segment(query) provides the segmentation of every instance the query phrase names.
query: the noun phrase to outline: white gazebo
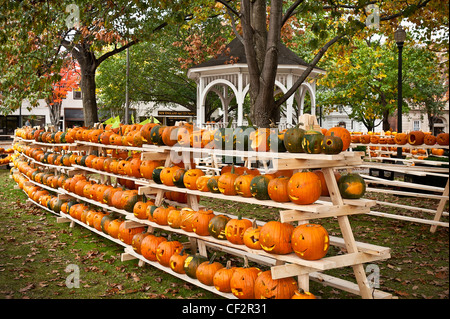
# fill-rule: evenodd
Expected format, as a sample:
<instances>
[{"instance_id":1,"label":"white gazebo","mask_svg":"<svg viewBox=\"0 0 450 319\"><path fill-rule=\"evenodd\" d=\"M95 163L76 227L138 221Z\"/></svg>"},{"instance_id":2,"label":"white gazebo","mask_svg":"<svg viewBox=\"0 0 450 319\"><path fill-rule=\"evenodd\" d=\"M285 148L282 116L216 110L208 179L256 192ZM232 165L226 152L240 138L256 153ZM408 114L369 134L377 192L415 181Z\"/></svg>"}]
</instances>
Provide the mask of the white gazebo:
<instances>
[{"instance_id":1,"label":"white gazebo","mask_svg":"<svg viewBox=\"0 0 450 319\"><path fill-rule=\"evenodd\" d=\"M202 126L205 122L205 101L208 93L212 91L218 95L221 101L224 115L224 122L228 122L228 109L231 101L235 96L238 107L237 112L237 125L243 125L243 107L244 99L249 89L249 76L244 47L240 40L236 38L227 45L223 53L217 57L195 66L189 69L187 74L189 78L194 79L197 84L197 125ZM280 44L278 58L278 69L275 83L276 87L284 93L288 91L309 65L283 44ZM315 67L307 79L299 88L286 102L286 120L287 124L293 124L293 105L295 99L299 108L299 115L303 115L303 106L306 93L309 93L311 102L311 114L315 114L316 102L315 96L316 90L316 82L319 75L325 74L325 70Z\"/></svg>"}]
</instances>

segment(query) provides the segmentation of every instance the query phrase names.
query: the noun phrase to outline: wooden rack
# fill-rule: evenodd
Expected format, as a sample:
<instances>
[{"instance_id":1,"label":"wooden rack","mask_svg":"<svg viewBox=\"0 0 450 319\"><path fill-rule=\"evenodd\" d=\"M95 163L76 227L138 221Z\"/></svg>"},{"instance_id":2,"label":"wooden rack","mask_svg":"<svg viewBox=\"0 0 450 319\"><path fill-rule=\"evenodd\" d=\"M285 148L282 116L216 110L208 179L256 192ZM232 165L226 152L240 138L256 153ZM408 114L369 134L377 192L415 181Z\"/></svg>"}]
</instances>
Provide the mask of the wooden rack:
<instances>
[{"instance_id":1,"label":"wooden rack","mask_svg":"<svg viewBox=\"0 0 450 319\"><path fill-rule=\"evenodd\" d=\"M185 235L189 238L189 245L192 251L198 251L203 255L207 254L206 246L240 256L247 256L251 260L271 266L272 277L276 279L297 276L299 288L309 291L309 280L316 280L328 285L357 294L366 299L379 298L392 298L391 294L371 288L363 264L390 258L390 248L355 241L348 215L367 214L377 202L368 199L346 200L341 198L333 170L337 168L351 168L362 164L361 152L343 152L338 155L246 152L242 151L227 151L144 145L143 148L119 147L132 151L141 151L141 159L156 159L165 161L164 166L171 166L175 153L182 158L186 169L190 168L191 159L194 154L207 154L216 158L223 155L243 158L248 166L253 160L273 160L275 170L290 169L297 170L321 168L331 197L322 197L312 205L300 205L248 198L211 193L163 185L148 180L113 174L73 164L73 171L99 174L103 180L110 178L127 178L139 185L139 194L154 197L156 205L161 205L165 191L186 192L188 200L187 205L195 210L199 209L198 196L236 201L279 208L281 222L307 223L310 219L325 218L337 218L342 235L342 239L330 235L330 244L346 249L346 254L326 257L313 261L303 260L294 254L278 255L268 253L263 250L254 250L242 245L235 245L230 242L216 239L211 236L199 236L194 233L159 225L150 221L138 219L131 213L73 194L62 189L55 190L61 196L72 197L111 211L124 214L127 228L147 226L149 232L159 229ZM335 278L321 272L342 267L353 267L356 283ZM108 148L118 148L115 146L84 142L69 145L69 150L82 150L89 154L95 150L100 154ZM134 252L126 246L122 259L135 258L172 274L171 270L149 261ZM67 215L61 213L61 222L68 221L90 228ZM223 294L214 289L202 287L228 298L235 298L230 294ZM187 280L199 286L205 286L196 280ZM53 147L49 143L46 147Z\"/></svg>"}]
</instances>

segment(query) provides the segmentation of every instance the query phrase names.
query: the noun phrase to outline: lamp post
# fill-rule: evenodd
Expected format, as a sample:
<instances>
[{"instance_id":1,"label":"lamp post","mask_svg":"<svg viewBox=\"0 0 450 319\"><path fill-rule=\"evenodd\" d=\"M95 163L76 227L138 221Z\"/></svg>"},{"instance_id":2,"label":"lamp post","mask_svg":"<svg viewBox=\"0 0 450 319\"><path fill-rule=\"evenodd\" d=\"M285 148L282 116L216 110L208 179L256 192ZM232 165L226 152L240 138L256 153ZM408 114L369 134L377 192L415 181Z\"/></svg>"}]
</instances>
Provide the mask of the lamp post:
<instances>
[{"instance_id":1,"label":"lamp post","mask_svg":"<svg viewBox=\"0 0 450 319\"><path fill-rule=\"evenodd\" d=\"M400 24L394 34L394 38L397 44L398 48L398 99L397 122L397 133L402 133L402 55L403 45L406 38L406 34L405 30L403 30ZM402 157L402 147L397 147L397 157L400 158Z\"/></svg>"}]
</instances>

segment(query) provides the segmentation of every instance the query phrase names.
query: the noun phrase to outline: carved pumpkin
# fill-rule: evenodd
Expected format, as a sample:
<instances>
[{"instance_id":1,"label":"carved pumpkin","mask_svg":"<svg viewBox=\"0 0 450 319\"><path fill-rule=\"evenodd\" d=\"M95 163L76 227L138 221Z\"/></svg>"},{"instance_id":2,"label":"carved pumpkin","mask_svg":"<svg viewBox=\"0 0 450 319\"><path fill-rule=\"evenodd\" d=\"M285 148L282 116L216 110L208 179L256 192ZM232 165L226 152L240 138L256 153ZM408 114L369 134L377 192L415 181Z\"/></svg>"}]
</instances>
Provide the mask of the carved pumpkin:
<instances>
[{"instance_id":1,"label":"carved pumpkin","mask_svg":"<svg viewBox=\"0 0 450 319\"><path fill-rule=\"evenodd\" d=\"M421 131L413 131L408 134L408 143L411 145L422 145L424 141L425 134Z\"/></svg>"},{"instance_id":2,"label":"carved pumpkin","mask_svg":"<svg viewBox=\"0 0 450 319\"><path fill-rule=\"evenodd\" d=\"M292 247L295 254L301 258L307 260L317 260L323 258L326 254L329 248L329 237L328 233L325 228L320 225L316 224L309 224L302 224L295 228L292 234L291 241Z\"/></svg>"},{"instance_id":3,"label":"carved pumpkin","mask_svg":"<svg viewBox=\"0 0 450 319\"><path fill-rule=\"evenodd\" d=\"M176 126L168 126L164 128L162 134L162 141L165 145L170 146L172 146L176 144L178 140L178 127Z\"/></svg>"},{"instance_id":4,"label":"carved pumpkin","mask_svg":"<svg viewBox=\"0 0 450 319\"><path fill-rule=\"evenodd\" d=\"M162 225L168 225L168 215L170 211L175 209L175 207L171 206L167 207L161 206L154 210L152 215L153 219L157 224Z\"/></svg>"},{"instance_id":5,"label":"carved pumpkin","mask_svg":"<svg viewBox=\"0 0 450 319\"><path fill-rule=\"evenodd\" d=\"M141 244L141 248L142 256L147 259L151 261L157 261L156 255L156 251L158 247L161 242L167 241L167 239L163 237L159 236L152 235L148 235L142 240Z\"/></svg>"},{"instance_id":6,"label":"carved pumpkin","mask_svg":"<svg viewBox=\"0 0 450 319\"><path fill-rule=\"evenodd\" d=\"M291 239L292 233L294 229L294 226L288 223L282 223L278 221L269 221L261 228L260 233L259 241L262 249L268 253L281 254L287 254L292 252Z\"/></svg>"},{"instance_id":7,"label":"carved pumpkin","mask_svg":"<svg viewBox=\"0 0 450 319\"><path fill-rule=\"evenodd\" d=\"M208 286L213 286L214 282L213 280L214 278L215 273L220 269L224 268L224 266L219 262L214 261L216 254L214 253L212 257L209 261L204 262L199 265L196 270L196 278L202 283Z\"/></svg>"},{"instance_id":8,"label":"carved pumpkin","mask_svg":"<svg viewBox=\"0 0 450 319\"><path fill-rule=\"evenodd\" d=\"M315 295L309 292L305 292L303 289L299 289L295 291L294 294L291 299L316 299Z\"/></svg>"},{"instance_id":9,"label":"carved pumpkin","mask_svg":"<svg viewBox=\"0 0 450 319\"><path fill-rule=\"evenodd\" d=\"M280 202L289 202L290 200L288 194L288 184L290 177L287 177L282 176L271 179L268 184L267 191L269 196L273 201Z\"/></svg>"},{"instance_id":10,"label":"carved pumpkin","mask_svg":"<svg viewBox=\"0 0 450 319\"><path fill-rule=\"evenodd\" d=\"M312 204L320 197L322 189L319 177L315 174L311 172L298 172L293 175L289 180L288 185L288 195L291 201L297 204L304 205Z\"/></svg>"},{"instance_id":11,"label":"carved pumpkin","mask_svg":"<svg viewBox=\"0 0 450 319\"><path fill-rule=\"evenodd\" d=\"M157 167L160 167L162 163L161 161L146 160L141 162L140 169L141 177L148 179L152 179L153 170Z\"/></svg>"},{"instance_id":12,"label":"carved pumpkin","mask_svg":"<svg viewBox=\"0 0 450 319\"><path fill-rule=\"evenodd\" d=\"M366 135L362 135L360 138L360 142L363 144L369 144L370 142L371 135L365 134Z\"/></svg>"},{"instance_id":13,"label":"carved pumpkin","mask_svg":"<svg viewBox=\"0 0 450 319\"><path fill-rule=\"evenodd\" d=\"M180 187L181 188L185 188L184 181L184 176L187 170L183 168L180 168L173 172L172 178L174 186Z\"/></svg>"},{"instance_id":14,"label":"carved pumpkin","mask_svg":"<svg viewBox=\"0 0 450 319\"><path fill-rule=\"evenodd\" d=\"M198 210L194 215L192 223L192 229L196 234L201 236L205 236L209 235L209 233L208 226L210 221L215 215L212 210Z\"/></svg>"},{"instance_id":15,"label":"carved pumpkin","mask_svg":"<svg viewBox=\"0 0 450 319\"><path fill-rule=\"evenodd\" d=\"M189 255L185 253L184 247L180 252L174 253L170 258L169 263L169 267L175 272L180 274L184 274L185 273L184 268L184 263L186 259Z\"/></svg>"},{"instance_id":16,"label":"carved pumpkin","mask_svg":"<svg viewBox=\"0 0 450 319\"><path fill-rule=\"evenodd\" d=\"M252 179L253 179L254 175L246 174L242 174L244 175L239 175L235 180L234 184L235 190L237 194L243 197L252 197L252 195L250 191L250 187Z\"/></svg>"},{"instance_id":17,"label":"carved pumpkin","mask_svg":"<svg viewBox=\"0 0 450 319\"><path fill-rule=\"evenodd\" d=\"M285 132L284 136L284 140L283 140L286 150L291 153L300 153L304 152L301 142L305 133L305 130L301 128L297 125L296 127L290 128Z\"/></svg>"},{"instance_id":18,"label":"carved pumpkin","mask_svg":"<svg viewBox=\"0 0 450 319\"><path fill-rule=\"evenodd\" d=\"M208 185L207 187L208 180L213 176L209 175L203 175L205 176L201 176L197 178L196 184L197 190L204 192L209 192ZM184 187L184 182L183 185Z\"/></svg>"},{"instance_id":19,"label":"carved pumpkin","mask_svg":"<svg viewBox=\"0 0 450 319\"><path fill-rule=\"evenodd\" d=\"M271 270L266 270L268 271L261 272L256 279L254 285L254 299L291 299L297 289L297 282L293 277L289 277L280 279L272 279Z\"/></svg>"},{"instance_id":20,"label":"carved pumpkin","mask_svg":"<svg viewBox=\"0 0 450 319\"><path fill-rule=\"evenodd\" d=\"M117 239L118 238L119 228L124 221L120 219L114 219L114 220L109 222L107 230L108 230L108 234L112 237Z\"/></svg>"},{"instance_id":21,"label":"carved pumpkin","mask_svg":"<svg viewBox=\"0 0 450 319\"><path fill-rule=\"evenodd\" d=\"M268 185L270 181L270 180L274 178L273 176L269 174L264 174L266 175L260 175L254 176L252 180L251 181L250 187L250 191L253 197L260 200L266 200L270 199L270 197L268 193Z\"/></svg>"},{"instance_id":22,"label":"carved pumpkin","mask_svg":"<svg viewBox=\"0 0 450 319\"><path fill-rule=\"evenodd\" d=\"M170 227L177 229L179 229L181 224L182 216L181 210L173 209L171 210L170 210L167 216L167 222Z\"/></svg>"},{"instance_id":23,"label":"carved pumpkin","mask_svg":"<svg viewBox=\"0 0 450 319\"><path fill-rule=\"evenodd\" d=\"M231 292L230 281L233 274L235 270L235 267L231 267L231 261L227 261L226 267L217 270L214 275L213 280L213 284L216 289L221 292L229 293Z\"/></svg>"},{"instance_id":24,"label":"carved pumpkin","mask_svg":"<svg viewBox=\"0 0 450 319\"><path fill-rule=\"evenodd\" d=\"M346 128L342 127L334 127L328 130L327 131L327 135L331 135L331 133L334 133L334 135L341 138L343 143L342 151L343 151L347 150L350 145L351 141L351 135L349 131Z\"/></svg>"},{"instance_id":25,"label":"carved pumpkin","mask_svg":"<svg viewBox=\"0 0 450 319\"><path fill-rule=\"evenodd\" d=\"M197 190L197 186L196 183L197 179L201 176L204 176L205 174L202 170L198 169L188 169L184 175L183 180L185 187L192 190Z\"/></svg>"},{"instance_id":26,"label":"carved pumpkin","mask_svg":"<svg viewBox=\"0 0 450 319\"><path fill-rule=\"evenodd\" d=\"M193 230L193 220L196 212L189 208L183 208L181 209L182 215L180 227L183 230L187 232L192 232Z\"/></svg>"},{"instance_id":27,"label":"carved pumpkin","mask_svg":"<svg viewBox=\"0 0 450 319\"><path fill-rule=\"evenodd\" d=\"M151 202L137 201L133 208L133 213L136 218L141 219L147 219L147 206L154 203Z\"/></svg>"},{"instance_id":28,"label":"carved pumpkin","mask_svg":"<svg viewBox=\"0 0 450 319\"><path fill-rule=\"evenodd\" d=\"M122 223L119 228L118 239L120 240L126 244L131 245L132 240L134 235L138 233L141 233L145 231L145 227L126 228L126 223Z\"/></svg>"},{"instance_id":29,"label":"carved pumpkin","mask_svg":"<svg viewBox=\"0 0 450 319\"><path fill-rule=\"evenodd\" d=\"M364 194L366 189L366 185L364 180L359 174L353 173L348 174L341 177L338 182L339 191L340 191L342 198L347 199L357 199L361 198Z\"/></svg>"},{"instance_id":30,"label":"carved pumpkin","mask_svg":"<svg viewBox=\"0 0 450 319\"><path fill-rule=\"evenodd\" d=\"M179 252L183 249L183 245L178 241L162 241L158 246L156 250L156 258L158 262L162 265L166 267L170 267L170 259L172 255Z\"/></svg>"},{"instance_id":31,"label":"carved pumpkin","mask_svg":"<svg viewBox=\"0 0 450 319\"><path fill-rule=\"evenodd\" d=\"M435 136L431 134L426 134L424 137L424 144L428 145L432 146L430 145L435 145L436 143L436 136Z\"/></svg>"},{"instance_id":32,"label":"carved pumpkin","mask_svg":"<svg viewBox=\"0 0 450 319\"><path fill-rule=\"evenodd\" d=\"M164 168L163 166L159 166L159 167L154 168L152 174L152 178L154 182L158 184L162 184L162 182L160 178L160 175L162 171Z\"/></svg>"},{"instance_id":33,"label":"carved pumpkin","mask_svg":"<svg viewBox=\"0 0 450 319\"><path fill-rule=\"evenodd\" d=\"M395 140L396 144L401 145L405 145L408 141L408 134L404 133L397 133L395 136Z\"/></svg>"},{"instance_id":34,"label":"carved pumpkin","mask_svg":"<svg viewBox=\"0 0 450 319\"><path fill-rule=\"evenodd\" d=\"M230 280L230 285L231 291L233 295L240 299L254 299L254 284L257 277L260 272L261 272L259 268L253 267L247 267L237 267L234 272Z\"/></svg>"},{"instance_id":35,"label":"carved pumpkin","mask_svg":"<svg viewBox=\"0 0 450 319\"><path fill-rule=\"evenodd\" d=\"M228 172L220 175L220 176L217 181L218 188L220 192L221 193L225 195L236 195L236 191L234 186L234 182L238 176L239 175L234 173L234 166L230 173Z\"/></svg>"},{"instance_id":36,"label":"carved pumpkin","mask_svg":"<svg viewBox=\"0 0 450 319\"><path fill-rule=\"evenodd\" d=\"M341 138L339 136L335 136L333 131L331 134L323 137L322 145L322 149L325 154L338 154L342 151L343 147L343 143Z\"/></svg>"},{"instance_id":37,"label":"carved pumpkin","mask_svg":"<svg viewBox=\"0 0 450 319\"><path fill-rule=\"evenodd\" d=\"M444 146L448 146L449 144L449 133L439 133L436 137L436 141L439 145Z\"/></svg>"},{"instance_id":38,"label":"carved pumpkin","mask_svg":"<svg viewBox=\"0 0 450 319\"><path fill-rule=\"evenodd\" d=\"M167 186L174 186L173 177L174 172L179 169L181 168L177 166L172 166L170 167L163 167L161 171L159 177L162 183Z\"/></svg>"},{"instance_id":39,"label":"carved pumpkin","mask_svg":"<svg viewBox=\"0 0 450 319\"><path fill-rule=\"evenodd\" d=\"M256 249L258 250L262 249L260 243L260 232L262 227L261 226L257 226L256 222L256 218L252 223L252 227L247 228L244 233L243 236L243 241L246 246L252 249Z\"/></svg>"},{"instance_id":40,"label":"carved pumpkin","mask_svg":"<svg viewBox=\"0 0 450 319\"><path fill-rule=\"evenodd\" d=\"M229 220L225 228L225 234L228 241L235 244L244 244L243 237L243 235L246 229L252 226L252 222L250 220L246 219L242 219L242 215L240 214L239 213L238 218Z\"/></svg>"},{"instance_id":41,"label":"carved pumpkin","mask_svg":"<svg viewBox=\"0 0 450 319\"><path fill-rule=\"evenodd\" d=\"M231 218L225 215L221 214L215 216L209 221L208 228L209 235L217 239L226 239L225 229L227 224L230 219Z\"/></svg>"},{"instance_id":42,"label":"carved pumpkin","mask_svg":"<svg viewBox=\"0 0 450 319\"><path fill-rule=\"evenodd\" d=\"M319 154L322 152L323 134L320 132L312 130L309 130L305 132L305 133L302 140L302 147L304 151L308 154Z\"/></svg>"},{"instance_id":43,"label":"carved pumpkin","mask_svg":"<svg viewBox=\"0 0 450 319\"><path fill-rule=\"evenodd\" d=\"M220 191L218 185L218 179L221 177L219 176L214 176L210 177L207 183L207 187L210 192L215 193L220 193Z\"/></svg>"},{"instance_id":44,"label":"carved pumpkin","mask_svg":"<svg viewBox=\"0 0 450 319\"><path fill-rule=\"evenodd\" d=\"M190 277L195 279L196 277L196 271L199 265L204 262L207 261L207 258L199 254L194 254L196 255L189 255L185 260L183 267L186 275Z\"/></svg>"},{"instance_id":45,"label":"carved pumpkin","mask_svg":"<svg viewBox=\"0 0 450 319\"><path fill-rule=\"evenodd\" d=\"M141 247L142 241L143 239L151 234L147 232L142 232L134 235L132 239L131 245L134 251L135 251L139 254L143 254L141 252Z\"/></svg>"}]
</instances>

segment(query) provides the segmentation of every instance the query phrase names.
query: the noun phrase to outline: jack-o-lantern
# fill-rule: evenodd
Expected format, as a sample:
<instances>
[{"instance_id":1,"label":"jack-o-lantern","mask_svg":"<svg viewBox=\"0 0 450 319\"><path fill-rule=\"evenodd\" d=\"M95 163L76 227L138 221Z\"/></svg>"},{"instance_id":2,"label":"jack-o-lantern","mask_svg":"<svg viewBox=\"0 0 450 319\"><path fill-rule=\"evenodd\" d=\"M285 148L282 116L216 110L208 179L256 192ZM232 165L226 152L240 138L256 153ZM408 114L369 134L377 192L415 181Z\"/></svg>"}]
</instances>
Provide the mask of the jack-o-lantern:
<instances>
[{"instance_id":1,"label":"jack-o-lantern","mask_svg":"<svg viewBox=\"0 0 450 319\"><path fill-rule=\"evenodd\" d=\"M266 200L270 199L270 197L268 193L268 185L270 181L274 178L274 176L269 174L264 174L266 175L258 175L253 177L250 184L250 191L253 197L260 200Z\"/></svg>"},{"instance_id":2,"label":"jack-o-lantern","mask_svg":"<svg viewBox=\"0 0 450 319\"><path fill-rule=\"evenodd\" d=\"M291 201L297 204L302 205L306 205L314 203L320 196L322 191L319 177L315 174L311 172L298 172L293 175L290 179L288 183L288 195Z\"/></svg>"},{"instance_id":3,"label":"jack-o-lantern","mask_svg":"<svg viewBox=\"0 0 450 319\"><path fill-rule=\"evenodd\" d=\"M366 185L364 180L359 174L355 173L350 173L341 177L338 181L338 185L341 196L345 199L357 199L361 198L364 194L366 190Z\"/></svg>"},{"instance_id":4,"label":"jack-o-lantern","mask_svg":"<svg viewBox=\"0 0 450 319\"><path fill-rule=\"evenodd\" d=\"M341 138L339 136L335 136L333 131L330 134L323 137L322 146L322 151L326 154L338 154L342 151L343 147L343 143Z\"/></svg>"},{"instance_id":5,"label":"jack-o-lantern","mask_svg":"<svg viewBox=\"0 0 450 319\"><path fill-rule=\"evenodd\" d=\"M294 226L288 223L284 223L277 221L270 221L261 227L259 241L262 249L268 253L281 254L287 254L292 252L291 239L292 233L294 229Z\"/></svg>"},{"instance_id":6,"label":"jack-o-lantern","mask_svg":"<svg viewBox=\"0 0 450 319\"><path fill-rule=\"evenodd\" d=\"M217 239L226 239L225 229L227 224L230 219L228 216L221 214L213 217L209 222L208 227L208 231L211 236Z\"/></svg>"},{"instance_id":7,"label":"jack-o-lantern","mask_svg":"<svg viewBox=\"0 0 450 319\"><path fill-rule=\"evenodd\" d=\"M240 299L254 299L254 287L255 281L259 273L261 272L259 268L255 267L249 267L243 266L245 267L237 267L234 272L230 280L230 285L231 291L233 295Z\"/></svg>"},{"instance_id":8,"label":"jack-o-lantern","mask_svg":"<svg viewBox=\"0 0 450 319\"><path fill-rule=\"evenodd\" d=\"M449 144L449 133L439 133L436 137L436 143L442 146L448 146Z\"/></svg>"},{"instance_id":9,"label":"jack-o-lantern","mask_svg":"<svg viewBox=\"0 0 450 319\"><path fill-rule=\"evenodd\" d=\"M239 175L235 180L234 185L236 193L240 196L245 197L252 197L252 195L250 191L250 188L251 182L254 176L250 174L242 174L244 175Z\"/></svg>"},{"instance_id":10,"label":"jack-o-lantern","mask_svg":"<svg viewBox=\"0 0 450 319\"><path fill-rule=\"evenodd\" d=\"M179 229L181 224L182 216L181 210L173 209L171 210L170 210L167 216L167 222L170 227L177 229Z\"/></svg>"},{"instance_id":11,"label":"jack-o-lantern","mask_svg":"<svg viewBox=\"0 0 450 319\"><path fill-rule=\"evenodd\" d=\"M213 280L213 284L216 289L221 292L229 293L231 292L230 281L233 274L235 270L235 267L231 267L231 261L227 261L226 267L217 270L214 275Z\"/></svg>"},{"instance_id":12,"label":"jack-o-lantern","mask_svg":"<svg viewBox=\"0 0 450 319\"><path fill-rule=\"evenodd\" d=\"M204 262L199 265L196 270L196 278L202 283L208 286L213 286L214 282L213 281L215 273L220 269L225 267L219 262L215 261L214 261L216 254L214 253L212 257L209 261Z\"/></svg>"},{"instance_id":13,"label":"jack-o-lantern","mask_svg":"<svg viewBox=\"0 0 450 319\"><path fill-rule=\"evenodd\" d=\"M209 192L209 190L207 186L208 180L213 176L209 175L205 175L197 178L196 182L196 186L197 190L201 191L202 192Z\"/></svg>"},{"instance_id":14,"label":"jack-o-lantern","mask_svg":"<svg viewBox=\"0 0 450 319\"><path fill-rule=\"evenodd\" d=\"M240 214L239 213L238 218L234 218L229 221L228 222L225 229L225 234L228 241L235 244L244 244L243 239L243 235L246 229L252 226L252 222L250 220L246 219L242 219L242 215Z\"/></svg>"},{"instance_id":15,"label":"jack-o-lantern","mask_svg":"<svg viewBox=\"0 0 450 319\"><path fill-rule=\"evenodd\" d=\"M186 259L189 256L185 252L183 248L179 253L174 253L170 258L169 265L171 269L175 272L180 274L184 274L185 273L184 268L184 263Z\"/></svg>"},{"instance_id":16,"label":"jack-o-lantern","mask_svg":"<svg viewBox=\"0 0 450 319\"><path fill-rule=\"evenodd\" d=\"M288 184L290 177L281 176L270 180L267 189L269 197L274 201L279 202L289 202L290 200L288 194Z\"/></svg>"},{"instance_id":17,"label":"jack-o-lantern","mask_svg":"<svg viewBox=\"0 0 450 319\"><path fill-rule=\"evenodd\" d=\"M196 255L190 255L186 258L183 266L184 268L185 274L192 278L196 279L196 271L199 265L204 262L207 261L207 258L199 254L194 254Z\"/></svg>"},{"instance_id":18,"label":"jack-o-lantern","mask_svg":"<svg viewBox=\"0 0 450 319\"><path fill-rule=\"evenodd\" d=\"M205 175L205 174L202 170L198 169L190 169L186 171L184 175L183 180L185 187L191 190L197 190L197 187L196 182L199 177Z\"/></svg>"},{"instance_id":19,"label":"jack-o-lantern","mask_svg":"<svg viewBox=\"0 0 450 319\"><path fill-rule=\"evenodd\" d=\"M141 248L142 256L147 259L151 261L157 261L156 255L156 251L160 243L168 240L165 238L160 236L150 235L144 238L141 243Z\"/></svg>"},{"instance_id":20,"label":"jack-o-lantern","mask_svg":"<svg viewBox=\"0 0 450 319\"><path fill-rule=\"evenodd\" d=\"M436 143L436 136L435 136L431 134L425 134L424 139L424 144L432 146L431 145L437 144Z\"/></svg>"},{"instance_id":21,"label":"jack-o-lantern","mask_svg":"<svg viewBox=\"0 0 450 319\"><path fill-rule=\"evenodd\" d=\"M194 232L198 235L203 236L205 236L209 235L208 226L210 221L215 215L212 210L200 210L195 213L192 223L192 228Z\"/></svg>"},{"instance_id":22,"label":"jack-o-lantern","mask_svg":"<svg viewBox=\"0 0 450 319\"><path fill-rule=\"evenodd\" d=\"M231 171L220 175L219 179L217 181L218 188L220 192L221 193L225 195L236 195L236 191L235 188L234 183L238 176L239 175L234 173L234 166Z\"/></svg>"},{"instance_id":23,"label":"jack-o-lantern","mask_svg":"<svg viewBox=\"0 0 450 319\"><path fill-rule=\"evenodd\" d=\"M158 246L156 250L156 258L159 263L164 266L169 267L170 265L170 259L172 255L176 253L181 251L183 249L183 245L178 241L162 241Z\"/></svg>"},{"instance_id":24,"label":"jack-o-lantern","mask_svg":"<svg viewBox=\"0 0 450 319\"><path fill-rule=\"evenodd\" d=\"M160 179L163 184L167 186L174 186L173 175L180 167L176 166L172 166L170 167L165 167L161 170L160 175Z\"/></svg>"},{"instance_id":25,"label":"jack-o-lantern","mask_svg":"<svg viewBox=\"0 0 450 319\"><path fill-rule=\"evenodd\" d=\"M193 220L196 212L189 208L183 208L181 209L182 215L180 226L181 229L187 232L192 232L193 230Z\"/></svg>"},{"instance_id":26,"label":"jack-o-lantern","mask_svg":"<svg viewBox=\"0 0 450 319\"><path fill-rule=\"evenodd\" d=\"M411 131L408 135L408 143L411 145L421 145L423 144L425 135L424 132L420 131Z\"/></svg>"},{"instance_id":27,"label":"jack-o-lantern","mask_svg":"<svg viewBox=\"0 0 450 319\"><path fill-rule=\"evenodd\" d=\"M316 299L315 295L309 292L307 292L300 288L294 292L294 294L291 299Z\"/></svg>"},{"instance_id":28,"label":"jack-o-lantern","mask_svg":"<svg viewBox=\"0 0 450 319\"><path fill-rule=\"evenodd\" d=\"M396 144L401 145L405 145L408 141L408 134L404 133L397 133L394 138L396 143Z\"/></svg>"},{"instance_id":29,"label":"jack-o-lantern","mask_svg":"<svg viewBox=\"0 0 450 319\"><path fill-rule=\"evenodd\" d=\"M143 254L141 252L141 247L142 241L143 239L152 234L145 232L140 232L142 233L135 234L132 239L131 245L134 251L135 251L139 254Z\"/></svg>"},{"instance_id":30,"label":"jack-o-lantern","mask_svg":"<svg viewBox=\"0 0 450 319\"><path fill-rule=\"evenodd\" d=\"M271 270L266 270L268 271L261 272L256 279L254 285L254 299L291 299L297 289L297 282L293 277L289 277L280 279L272 279Z\"/></svg>"},{"instance_id":31,"label":"jack-o-lantern","mask_svg":"<svg viewBox=\"0 0 450 319\"><path fill-rule=\"evenodd\" d=\"M294 253L301 258L307 260L317 260L323 258L326 254L329 248L329 237L328 233L324 227L320 225L316 224L312 224L308 223L297 226L294 230L291 237L291 243Z\"/></svg>"},{"instance_id":32,"label":"jack-o-lantern","mask_svg":"<svg viewBox=\"0 0 450 319\"><path fill-rule=\"evenodd\" d=\"M208 190L213 193L220 193L220 191L218 185L218 179L221 177L219 176L213 176L208 179L207 186Z\"/></svg>"},{"instance_id":33,"label":"jack-o-lantern","mask_svg":"<svg viewBox=\"0 0 450 319\"><path fill-rule=\"evenodd\" d=\"M259 243L260 237L260 231L262 227L256 225L256 220L254 220L252 224L252 227L247 228L244 233L243 236L243 241L246 246L252 249L255 249L260 250L261 248L260 241Z\"/></svg>"},{"instance_id":34,"label":"jack-o-lantern","mask_svg":"<svg viewBox=\"0 0 450 319\"><path fill-rule=\"evenodd\" d=\"M347 150L350 145L351 141L351 135L349 131L346 128L342 127L334 127L330 129L328 129L326 134L330 136L333 132L334 134L334 136L340 137L343 143L342 151L343 151Z\"/></svg>"}]
</instances>

